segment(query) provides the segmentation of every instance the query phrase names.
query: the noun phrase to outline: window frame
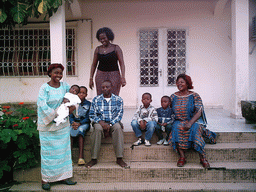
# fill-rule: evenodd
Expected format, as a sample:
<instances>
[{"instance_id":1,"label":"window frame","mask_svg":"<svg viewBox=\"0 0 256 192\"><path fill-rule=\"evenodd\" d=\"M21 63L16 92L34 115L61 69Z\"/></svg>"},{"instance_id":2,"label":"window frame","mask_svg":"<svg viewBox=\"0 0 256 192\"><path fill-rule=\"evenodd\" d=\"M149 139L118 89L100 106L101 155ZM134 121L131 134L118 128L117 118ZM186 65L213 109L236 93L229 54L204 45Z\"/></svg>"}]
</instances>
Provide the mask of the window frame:
<instances>
[{"instance_id":1,"label":"window frame","mask_svg":"<svg viewBox=\"0 0 256 192\"><path fill-rule=\"evenodd\" d=\"M35 35L33 35L33 43L37 42L37 45L26 47L22 48L27 50L22 52L25 53L30 54L29 52L32 46L32 57L26 57L26 61L23 63L22 59L18 58L22 47L18 47L17 42L21 40L17 39L13 41L13 47L9 46L5 46L4 48L13 49L14 55L4 60L1 58L0 64L1 70L0 78L33 78L40 77L42 78L47 76L47 72L48 66L51 62L50 55L50 38L49 41L49 45L39 47L39 40L35 40ZM67 23L70 24L66 26L66 73L67 77L73 77L77 76L78 69L78 65L77 38L77 26L73 23ZM35 25L29 24L21 28L16 28L12 30L14 34L17 31L24 31L28 32L30 29L34 33L35 31L39 33L45 30L49 32L49 39L50 37L50 29L49 24L39 24ZM68 46L68 35L67 31L71 29L73 31L72 34L73 37L72 42L73 46ZM39 59L40 50L40 49L46 48L47 54L47 58ZM71 53L72 55L71 60L68 58L69 54L68 50L72 50ZM6 70L3 68L5 63L8 68L10 68L14 71L8 69ZM70 66L69 64L71 61L71 67L72 69L70 73L68 69ZM33 63L30 68L26 65L29 63ZM1 40L3 41L6 39L2 36ZM21 62L22 64L21 69L19 69ZM5 30L11 32L7 29L0 30L2 31ZM30 38L30 34L28 34L28 39ZM26 67L27 71L23 72ZM40 36L37 34L37 38ZM9 52L6 54L10 54L10 50ZM0 56L4 56L4 52L3 54ZM12 74L10 76L10 70ZM6 38L9 39L10 37ZM44 54L45 52L41 53Z\"/></svg>"}]
</instances>

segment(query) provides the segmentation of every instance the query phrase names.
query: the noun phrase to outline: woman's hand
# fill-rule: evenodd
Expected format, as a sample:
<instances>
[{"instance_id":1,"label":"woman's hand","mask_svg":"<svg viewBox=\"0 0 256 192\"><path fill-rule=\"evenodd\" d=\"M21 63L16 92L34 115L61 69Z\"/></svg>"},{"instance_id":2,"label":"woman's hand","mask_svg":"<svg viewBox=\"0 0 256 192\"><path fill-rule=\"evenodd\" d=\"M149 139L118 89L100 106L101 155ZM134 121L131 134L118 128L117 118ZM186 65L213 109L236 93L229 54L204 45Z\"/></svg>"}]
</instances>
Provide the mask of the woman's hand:
<instances>
[{"instance_id":1,"label":"woman's hand","mask_svg":"<svg viewBox=\"0 0 256 192\"><path fill-rule=\"evenodd\" d=\"M90 90L91 89L95 88L94 87L94 85L93 78L90 78L89 83Z\"/></svg>"},{"instance_id":2,"label":"woman's hand","mask_svg":"<svg viewBox=\"0 0 256 192\"><path fill-rule=\"evenodd\" d=\"M191 123L186 123L184 127L184 130L187 131L191 128L192 124L191 126Z\"/></svg>"},{"instance_id":3,"label":"woman's hand","mask_svg":"<svg viewBox=\"0 0 256 192\"><path fill-rule=\"evenodd\" d=\"M121 80L121 85L123 88L126 84L126 80L125 77L122 77Z\"/></svg>"}]
</instances>

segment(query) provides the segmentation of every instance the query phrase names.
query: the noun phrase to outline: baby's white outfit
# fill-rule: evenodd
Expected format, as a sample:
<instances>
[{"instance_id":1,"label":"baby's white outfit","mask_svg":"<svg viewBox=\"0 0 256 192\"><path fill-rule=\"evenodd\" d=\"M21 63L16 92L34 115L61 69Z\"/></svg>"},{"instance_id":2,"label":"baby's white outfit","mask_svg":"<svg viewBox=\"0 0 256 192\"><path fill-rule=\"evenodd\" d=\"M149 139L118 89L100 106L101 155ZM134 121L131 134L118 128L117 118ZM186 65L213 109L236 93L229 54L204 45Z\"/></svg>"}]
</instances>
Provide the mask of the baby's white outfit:
<instances>
[{"instance_id":1,"label":"baby's white outfit","mask_svg":"<svg viewBox=\"0 0 256 192\"><path fill-rule=\"evenodd\" d=\"M78 107L81 102L80 98L76 95L68 92L68 93L65 94L64 98L68 99L71 102L63 103L61 104L57 111L57 117L53 120L56 122L56 126L57 126L61 123L67 122L66 121L66 117L70 116L69 115L69 108L67 107L74 105L76 108L76 112Z\"/></svg>"}]
</instances>

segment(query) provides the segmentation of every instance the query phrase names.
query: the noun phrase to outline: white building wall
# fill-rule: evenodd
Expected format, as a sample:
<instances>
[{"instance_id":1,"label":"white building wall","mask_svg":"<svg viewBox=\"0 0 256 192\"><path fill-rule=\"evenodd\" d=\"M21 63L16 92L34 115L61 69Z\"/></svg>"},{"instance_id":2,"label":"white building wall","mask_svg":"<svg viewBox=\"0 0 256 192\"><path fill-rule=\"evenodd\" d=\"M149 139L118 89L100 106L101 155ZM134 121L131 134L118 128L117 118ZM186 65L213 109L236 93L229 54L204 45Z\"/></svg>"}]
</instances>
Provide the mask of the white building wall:
<instances>
[{"instance_id":1,"label":"white building wall","mask_svg":"<svg viewBox=\"0 0 256 192\"><path fill-rule=\"evenodd\" d=\"M120 95L124 100L125 106L135 107L137 104L137 91L139 73L138 68L138 40L137 33L140 28L162 27L175 28L184 28L188 30L187 69L188 74L191 75L195 87L194 91L198 92L201 96L205 105L209 107L222 107L231 111L232 96L231 49L231 14L230 1L227 5L221 18L215 19L213 14L216 1L143 1L139 2L133 1L110 2L100 1L80 1L83 18L88 18L92 19L93 33L93 43L91 46L91 25L90 21L77 22L77 39L78 73L77 77L67 77L67 83L72 84L84 85L88 87L90 68L93 53L96 46L100 45L95 36L98 29L102 27L110 27L115 34L115 38L114 43L119 45L123 49L126 72L127 85L121 89ZM41 85L49 80L49 78L0 78L0 84L2 92L0 98L0 103L7 102L17 102L21 101L32 102L36 101L39 89ZM253 89L250 93L250 99L256 99L255 66L255 51L250 57L250 87ZM67 19L73 19L70 9L66 9L66 15ZM88 99L96 95L95 91L89 91Z\"/></svg>"}]
</instances>

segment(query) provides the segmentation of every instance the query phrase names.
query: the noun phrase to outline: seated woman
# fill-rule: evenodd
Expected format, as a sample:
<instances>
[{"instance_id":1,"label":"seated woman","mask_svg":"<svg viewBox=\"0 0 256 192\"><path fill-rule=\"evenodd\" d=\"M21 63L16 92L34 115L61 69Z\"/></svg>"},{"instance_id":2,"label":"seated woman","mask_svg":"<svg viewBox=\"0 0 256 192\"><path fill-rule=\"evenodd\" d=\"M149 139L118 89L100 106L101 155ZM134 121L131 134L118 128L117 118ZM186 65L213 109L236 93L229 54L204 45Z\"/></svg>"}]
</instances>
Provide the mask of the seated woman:
<instances>
[{"instance_id":1,"label":"seated woman","mask_svg":"<svg viewBox=\"0 0 256 192\"><path fill-rule=\"evenodd\" d=\"M171 95L171 106L173 111L175 115L175 119L172 127L173 127L168 141L177 152L179 153L180 157L177 163L177 167L183 167L186 162L184 150L191 148L195 149L199 153L200 161L204 168L208 168L211 166L206 159L205 147L205 143L204 138L207 138L211 143L215 143L216 134L206 129L206 120L203 107L202 101L200 97L197 93L191 91L188 89L193 89L192 81L189 75L182 74L177 77L176 84L179 91Z\"/></svg>"}]
</instances>

